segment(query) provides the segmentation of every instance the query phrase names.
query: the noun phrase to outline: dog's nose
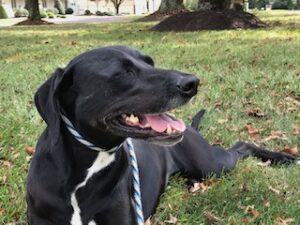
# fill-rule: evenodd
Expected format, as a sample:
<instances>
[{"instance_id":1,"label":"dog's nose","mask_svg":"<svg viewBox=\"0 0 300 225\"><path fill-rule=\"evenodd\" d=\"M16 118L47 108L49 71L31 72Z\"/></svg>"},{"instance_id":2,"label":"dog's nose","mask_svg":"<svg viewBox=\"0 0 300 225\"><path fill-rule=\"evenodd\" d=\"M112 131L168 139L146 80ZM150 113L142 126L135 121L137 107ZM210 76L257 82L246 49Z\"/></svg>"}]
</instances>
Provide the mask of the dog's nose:
<instances>
[{"instance_id":1,"label":"dog's nose","mask_svg":"<svg viewBox=\"0 0 300 225\"><path fill-rule=\"evenodd\" d=\"M197 77L193 76L188 76L183 78L177 83L177 87L179 91L183 94L190 96L192 96L196 94L198 85L199 83L199 79Z\"/></svg>"}]
</instances>

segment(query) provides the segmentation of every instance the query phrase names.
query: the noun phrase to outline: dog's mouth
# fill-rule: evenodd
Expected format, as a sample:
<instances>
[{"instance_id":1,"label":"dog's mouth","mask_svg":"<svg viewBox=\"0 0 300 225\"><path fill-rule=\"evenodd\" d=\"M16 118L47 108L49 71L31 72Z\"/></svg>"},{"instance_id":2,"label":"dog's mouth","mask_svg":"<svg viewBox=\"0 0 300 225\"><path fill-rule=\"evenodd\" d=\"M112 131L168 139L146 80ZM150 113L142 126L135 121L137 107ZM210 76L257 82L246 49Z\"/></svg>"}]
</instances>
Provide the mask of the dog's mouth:
<instances>
[{"instance_id":1,"label":"dog's mouth","mask_svg":"<svg viewBox=\"0 0 300 225\"><path fill-rule=\"evenodd\" d=\"M163 145L172 145L180 141L186 128L185 123L181 120L176 118L168 113L148 114L137 114L139 115L131 114L126 114L124 113L108 121L109 126L113 131L118 133L123 136L143 139Z\"/></svg>"}]
</instances>

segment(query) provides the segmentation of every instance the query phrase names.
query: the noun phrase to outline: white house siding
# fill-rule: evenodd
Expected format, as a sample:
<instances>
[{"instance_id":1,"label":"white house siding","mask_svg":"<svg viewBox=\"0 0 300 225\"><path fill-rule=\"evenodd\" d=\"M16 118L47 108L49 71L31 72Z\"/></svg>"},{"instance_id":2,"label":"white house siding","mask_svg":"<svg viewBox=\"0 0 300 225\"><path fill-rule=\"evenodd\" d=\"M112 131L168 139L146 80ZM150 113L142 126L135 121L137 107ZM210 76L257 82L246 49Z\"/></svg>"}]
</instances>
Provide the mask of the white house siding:
<instances>
[{"instance_id":1,"label":"white house siding","mask_svg":"<svg viewBox=\"0 0 300 225\"><path fill-rule=\"evenodd\" d=\"M113 4L104 0L92 0L94 1L88 0L68 0L68 6L74 10L74 15L82 15L87 9L94 13L97 11L115 13L115 9ZM152 13L158 9L161 2L161 0L125 0L121 5L119 9L119 13L124 14L136 14L138 15L146 13ZM25 0L2 0L3 5L9 17L14 17L13 8L24 8L25 4ZM40 0L40 9L46 8L50 9L54 8L54 0L44 0L44 2ZM12 5L12 1L14 1L16 5Z\"/></svg>"},{"instance_id":2,"label":"white house siding","mask_svg":"<svg viewBox=\"0 0 300 225\"><path fill-rule=\"evenodd\" d=\"M10 17L14 17L14 14L12 9L11 0L2 0L2 4L9 18Z\"/></svg>"},{"instance_id":3,"label":"white house siding","mask_svg":"<svg viewBox=\"0 0 300 225\"><path fill-rule=\"evenodd\" d=\"M158 9L161 2L161 0L126 0L120 5L119 12L119 13L124 14L136 14L138 15L146 13L151 13L157 10ZM108 12L115 13L115 9L113 4L111 2L107 2L103 0L98 0L98 2L95 0L92 1L88 0L70 0L70 6L72 7L76 15L77 14L84 14L85 10L89 10L93 13L97 12L95 11Z\"/></svg>"}]
</instances>

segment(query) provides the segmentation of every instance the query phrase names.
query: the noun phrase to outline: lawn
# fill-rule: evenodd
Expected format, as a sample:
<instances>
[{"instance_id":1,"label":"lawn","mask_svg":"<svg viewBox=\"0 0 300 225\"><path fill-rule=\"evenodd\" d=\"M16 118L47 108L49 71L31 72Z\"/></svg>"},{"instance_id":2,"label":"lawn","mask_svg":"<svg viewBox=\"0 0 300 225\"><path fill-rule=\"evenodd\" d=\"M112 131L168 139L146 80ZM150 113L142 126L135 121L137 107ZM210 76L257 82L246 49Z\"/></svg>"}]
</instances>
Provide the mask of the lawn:
<instances>
[{"instance_id":1,"label":"lawn","mask_svg":"<svg viewBox=\"0 0 300 225\"><path fill-rule=\"evenodd\" d=\"M299 147L300 139L300 14L283 11L275 13L257 13L263 20L272 22L272 27L260 30L215 31L180 33L159 33L147 31L155 23L142 23L128 22L109 24L44 26L36 27L17 27L0 29L0 176L0 224L25 224L25 181L30 159L26 151L30 147L34 147L37 139L45 126L34 107L33 96L36 90L57 67L63 67L75 56L84 51L103 46L120 44L132 46L152 56L158 67L177 69L195 74L201 79L202 84L196 97L183 108L176 110L175 114L189 123L192 115L202 108L208 109L201 125L201 133L211 142L228 147L238 140L243 140L259 144L275 151ZM190 225L209 224L216 220L221 224L262 224L269 225L300 224L300 166L280 167L273 167L262 165L256 160L251 158L239 163L231 174L221 179L211 179L208 184L202 186L204 190L193 193L188 192L184 180L178 177L174 178L163 197L156 214L153 219L153 224L173 224ZM247 124L255 134L245 128Z\"/></svg>"}]
</instances>

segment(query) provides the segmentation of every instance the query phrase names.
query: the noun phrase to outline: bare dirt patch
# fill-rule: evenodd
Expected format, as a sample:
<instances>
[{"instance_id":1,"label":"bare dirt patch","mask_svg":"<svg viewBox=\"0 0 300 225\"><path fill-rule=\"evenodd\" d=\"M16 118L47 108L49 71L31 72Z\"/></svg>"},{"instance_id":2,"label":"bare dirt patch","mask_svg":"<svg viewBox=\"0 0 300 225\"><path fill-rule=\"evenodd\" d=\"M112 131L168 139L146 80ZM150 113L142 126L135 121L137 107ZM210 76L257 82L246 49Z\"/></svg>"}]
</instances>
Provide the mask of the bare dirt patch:
<instances>
[{"instance_id":1,"label":"bare dirt patch","mask_svg":"<svg viewBox=\"0 0 300 225\"><path fill-rule=\"evenodd\" d=\"M267 27L267 24L258 19L255 15L246 12L233 10L218 11L206 10L201 10L194 12L187 12L174 15L164 20L152 28L150 30L159 31L188 31L211 30L215 30L238 29L245 29L262 28Z\"/></svg>"},{"instance_id":2,"label":"bare dirt patch","mask_svg":"<svg viewBox=\"0 0 300 225\"><path fill-rule=\"evenodd\" d=\"M32 20L26 19L28 20L22 21L14 25L15 26L20 26L27 25L25 26L30 25L49 25L53 24L53 23L43 20Z\"/></svg>"}]
</instances>

